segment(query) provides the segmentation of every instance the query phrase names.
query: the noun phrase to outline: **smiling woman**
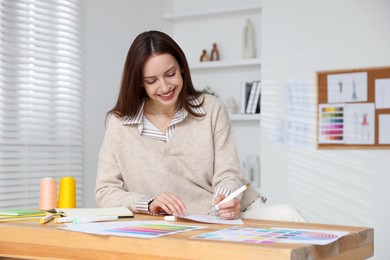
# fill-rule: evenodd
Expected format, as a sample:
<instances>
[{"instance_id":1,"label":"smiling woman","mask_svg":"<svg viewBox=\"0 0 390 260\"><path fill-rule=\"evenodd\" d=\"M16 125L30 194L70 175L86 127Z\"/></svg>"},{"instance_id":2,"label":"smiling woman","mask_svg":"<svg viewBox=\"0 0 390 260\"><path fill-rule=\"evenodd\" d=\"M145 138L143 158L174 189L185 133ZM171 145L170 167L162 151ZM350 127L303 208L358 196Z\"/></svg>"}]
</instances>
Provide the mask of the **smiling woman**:
<instances>
[{"instance_id":1,"label":"smiling woman","mask_svg":"<svg viewBox=\"0 0 390 260\"><path fill-rule=\"evenodd\" d=\"M42 0L25 0L21 1L7 0L2 0L0 6L0 147L0 207L8 208L21 207L38 207L39 187L40 179L44 177L50 177L58 179L63 176L70 175L77 178L78 186L78 201L81 202L82 174L83 167L82 128L82 72L80 28L80 22L79 0L54 0L50 1Z\"/></svg>"},{"instance_id":2,"label":"smiling woman","mask_svg":"<svg viewBox=\"0 0 390 260\"><path fill-rule=\"evenodd\" d=\"M124 68L119 96L116 105L108 114L108 125L100 152L95 194L97 204L102 207L125 206L136 212L153 214L194 215L206 215L212 207L234 191L246 184L241 172L234 136L226 109L220 100L214 96L197 91L193 86L187 61L183 51L171 37L160 31L147 31L136 37L129 50ZM282 206L266 207L264 203L267 199L250 187L245 192L228 201L218 205L217 216L226 219L237 219L243 214L253 218L272 218L281 220L304 221L299 213L286 205Z\"/></svg>"}]
</instances>

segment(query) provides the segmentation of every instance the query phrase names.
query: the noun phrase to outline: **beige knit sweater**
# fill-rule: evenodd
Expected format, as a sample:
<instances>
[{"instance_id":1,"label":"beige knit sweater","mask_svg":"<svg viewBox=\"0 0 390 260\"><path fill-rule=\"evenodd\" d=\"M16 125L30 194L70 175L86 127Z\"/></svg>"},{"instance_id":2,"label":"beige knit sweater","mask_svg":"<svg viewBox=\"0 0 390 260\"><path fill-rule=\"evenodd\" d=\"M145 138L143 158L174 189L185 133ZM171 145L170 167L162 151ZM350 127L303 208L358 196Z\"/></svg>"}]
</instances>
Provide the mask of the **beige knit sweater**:
<instances>
[{"instance_id":1,"label":"beige knit sweater","mask_svg":"<svg viewBox=\"0 0 390 260\"><path fill-rule=\"evenodd\" d=\"M95 198L98 206L103 207L125 206L136 212L136 202L143 197L153 197L163 192L170 192L182 199L187 209L186 214L207 214L213 204L213 191L219 187L233 191L247 182L242 177L234 137L227 112L223 104L216 98L210 95L204 95L205 99L203 108L206 113L204 117L198 118L189 114L182 122L178 123L170 140L166 143L161 141L141 136L136 125L122 125L124 118L110 117L99 155L98 172L96 182ZM242 210L246 207L260 195L253 189L248 189L241 200Z\"/></svg>"}]
</instances>

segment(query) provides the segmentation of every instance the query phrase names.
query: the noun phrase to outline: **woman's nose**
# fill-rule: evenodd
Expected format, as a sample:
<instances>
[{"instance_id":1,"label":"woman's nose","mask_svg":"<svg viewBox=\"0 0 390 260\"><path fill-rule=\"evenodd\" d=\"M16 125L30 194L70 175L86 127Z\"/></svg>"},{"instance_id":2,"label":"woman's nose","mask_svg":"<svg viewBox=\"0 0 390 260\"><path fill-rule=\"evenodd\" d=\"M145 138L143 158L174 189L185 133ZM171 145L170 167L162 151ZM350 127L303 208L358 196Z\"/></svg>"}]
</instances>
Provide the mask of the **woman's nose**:
<instances>
[{"instance_id":1,"label":"woman's nose","mask_svg":"<svg viewBox=\"0 0 390 260\"><path fill-rule=\"evenodd\" d=\"M171 84L165 81L162 81L161 85L160 87L163 92L167 92L170 91L171 86L170 88L170 86Z\"/></svg>"}]
</instances>

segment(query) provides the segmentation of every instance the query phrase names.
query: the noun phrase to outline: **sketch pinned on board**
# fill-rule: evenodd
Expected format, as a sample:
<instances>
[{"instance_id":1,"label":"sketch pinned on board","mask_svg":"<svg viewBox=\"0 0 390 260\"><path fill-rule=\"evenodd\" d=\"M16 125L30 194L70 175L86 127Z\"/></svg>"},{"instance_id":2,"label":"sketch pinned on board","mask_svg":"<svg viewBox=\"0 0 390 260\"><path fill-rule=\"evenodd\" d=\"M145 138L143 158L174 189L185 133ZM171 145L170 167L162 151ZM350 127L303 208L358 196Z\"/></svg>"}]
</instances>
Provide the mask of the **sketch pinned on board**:
<instances>
[{"instance_id":1,"label":"sketch pinned on board","mask_svg":"<svg viewBox=\"0 0 390 260\"><path fill-rule=\"evenodd\" d=\"M327 76L327 89L328 103L354 102L362 102L367 101L368 92L367 87L367 72L360 72L357 73L331 74Z\"/></svg>"},{"instance_id":2,"label":"sketch pinned on board","mask_svg":"<svg viewBox=\"0 0 390 260\"><path fill-rule=\"evenodd\" d=\"M385 78L387 79L376 79L375 82L375 100L376 108L379 109L386 109L390 108L390 78Z\"/></svg>"},{"instance_id":3,"label":"sketch pinned on board","mask_svg":"<svg viewBox=\"0 0 390 260\"><path fill-rule=\"evenodd\" d=\"M347 144L374 144L375 140L375 110L374 103L360 103L358 104L347 104L345 112L345 139Z\"/></svg>"}]
</instances>

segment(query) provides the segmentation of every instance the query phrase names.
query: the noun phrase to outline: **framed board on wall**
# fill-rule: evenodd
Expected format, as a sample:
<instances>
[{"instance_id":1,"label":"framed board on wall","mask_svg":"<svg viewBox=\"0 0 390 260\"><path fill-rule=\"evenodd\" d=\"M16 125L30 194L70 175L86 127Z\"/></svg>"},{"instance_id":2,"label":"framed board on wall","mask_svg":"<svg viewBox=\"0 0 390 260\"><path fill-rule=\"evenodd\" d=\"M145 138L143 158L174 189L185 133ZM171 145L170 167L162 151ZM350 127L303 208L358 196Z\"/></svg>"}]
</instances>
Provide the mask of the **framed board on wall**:
<instances>
[{"instance_id":1,"label":"framed board on wall","mask_svg":"<svg viewBox=\"0 0 390 260\"><path fill-rule=\"evenodd\" d=\"M317 129L317 147L320 149L340 149L371 148L375 149L390 148L390 67L378 67L374 68L369 68L342 70L322 71L317 72L318 95Z\"/></svg>"}]
</instances>

